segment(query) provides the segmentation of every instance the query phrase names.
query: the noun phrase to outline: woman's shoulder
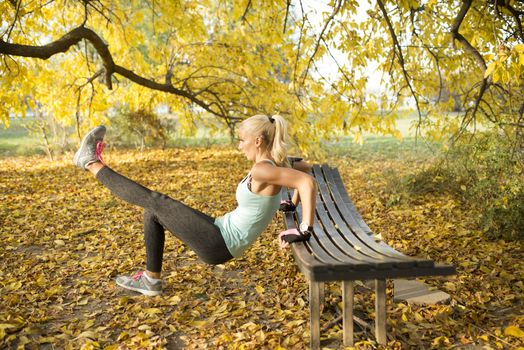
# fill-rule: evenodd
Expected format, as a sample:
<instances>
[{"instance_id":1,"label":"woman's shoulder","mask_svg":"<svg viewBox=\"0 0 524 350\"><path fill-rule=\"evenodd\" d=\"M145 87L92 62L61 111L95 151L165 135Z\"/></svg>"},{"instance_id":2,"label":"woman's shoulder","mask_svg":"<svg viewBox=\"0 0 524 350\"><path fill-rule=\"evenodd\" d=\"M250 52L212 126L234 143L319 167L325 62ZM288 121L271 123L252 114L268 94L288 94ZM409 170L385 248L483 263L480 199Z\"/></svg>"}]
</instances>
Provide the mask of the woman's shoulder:
<instances>
[{"instance_id":1,"label":"woman's shoulder","mask_svg":"<svg viewBox=\"0 0 524 350\"><path fill-rule=\"evenodd\" d=\"M267 159L268 160L263 160L256 163L252 167L250 172L252 176L256 178L259 177L263 176L267 174L275 171L279 168L275 162L271 160Z\"/></svg>"}]
</instances>

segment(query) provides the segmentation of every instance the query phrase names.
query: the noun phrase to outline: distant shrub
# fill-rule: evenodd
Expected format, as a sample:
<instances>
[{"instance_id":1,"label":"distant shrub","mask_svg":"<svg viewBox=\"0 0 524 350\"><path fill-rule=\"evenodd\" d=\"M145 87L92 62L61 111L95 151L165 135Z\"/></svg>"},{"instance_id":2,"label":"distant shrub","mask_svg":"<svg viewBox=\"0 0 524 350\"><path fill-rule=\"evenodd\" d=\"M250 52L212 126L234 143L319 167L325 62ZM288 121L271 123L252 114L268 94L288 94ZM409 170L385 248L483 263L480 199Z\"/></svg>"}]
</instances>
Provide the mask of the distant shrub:
<instances>
[{"instance_id":1,"label":"distant shrub","mask_svg":"<svg viewBox=\"0 0 524 350\"><path fill-rule=\"evenodd\" d=\"M439 160L422 171L401 178L389 176L388 187L391 204L401 201L410 195L433 193L449 193L471 206L478 209L481 215L478 221L479 228L489 237L493 238L516 239L524 239L524 176L523 149L517 144L500 135L492 133L478 133L467 138L463 138L447 151L442 154Z\"/></svg>"},{"instance_id":2,"label":"distant shrub","mask_svg":"<svg viewBox=\"0 0 524 350\"><path fill-rule=\"evenodd\" d=\"M145 110L132 111L125 107L121 107L111 119L113 133L112 138L115 144L125 146L133 146L143 150L148 146L158 146L165 148L167 143L169 134L168 129L167 122L161 120L161 118L155 113Z\"/></svg>"}]
</instances>

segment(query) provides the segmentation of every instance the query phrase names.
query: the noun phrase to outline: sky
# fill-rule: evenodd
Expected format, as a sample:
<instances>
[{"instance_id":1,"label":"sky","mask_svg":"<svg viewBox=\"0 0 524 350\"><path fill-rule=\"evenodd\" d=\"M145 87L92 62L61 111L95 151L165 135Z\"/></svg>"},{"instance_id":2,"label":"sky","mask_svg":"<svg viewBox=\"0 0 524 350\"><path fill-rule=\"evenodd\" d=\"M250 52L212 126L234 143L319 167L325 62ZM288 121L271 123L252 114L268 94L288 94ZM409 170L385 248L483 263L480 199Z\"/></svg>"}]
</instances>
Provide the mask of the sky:
<instances>
[{"instance_id":1,"label":"sky","mask_svg":"<svg viewBox=\"0 0 524 350\"><path fill-rule=\"evenodd\" d=\"M323 12L331 13L332 8L328 5L329 1L319 0L302 0L304 7L304 11L308 13L308 17L314 26L315 25L318 29L318 34L321 31L323 23ZM366 70L366 74L368 77L367 91L375 93L384 91L380 83L383 78L381 73L376 71L379 63L371 62ZM319 70L324 77L334 80L339 75L337 66L329 55L326 55L326 57L318 63ZM372 6L366 1L359 1L359 7L356 16L354 20L358 22L366 21L368 18L367 10ZM347 56L331 46L330 50L337 61L341 65L347 64Z\"/></svg>"}]
</instances>

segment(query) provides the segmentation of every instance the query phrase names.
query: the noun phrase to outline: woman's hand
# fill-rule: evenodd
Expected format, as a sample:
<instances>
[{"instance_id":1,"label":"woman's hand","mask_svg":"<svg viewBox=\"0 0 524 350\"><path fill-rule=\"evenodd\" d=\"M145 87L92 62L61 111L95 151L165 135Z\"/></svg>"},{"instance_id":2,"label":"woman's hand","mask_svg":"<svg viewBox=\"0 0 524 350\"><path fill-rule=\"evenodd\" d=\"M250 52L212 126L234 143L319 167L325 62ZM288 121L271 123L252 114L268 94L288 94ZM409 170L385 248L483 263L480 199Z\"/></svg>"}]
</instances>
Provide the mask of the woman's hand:
<instances>
[{"instance_id":1,"label":"woman's hand","mask_svg":"<svg viewBox=\"0 0 524 350\"><path fill-rule=\"evenodd\" d=\"M280 204L279 210L283 212L294 212L296 209L296 207L294 203L290 200L282 200Z\"/></svg>"},{"instance_id":2,"label":"woman's hand","mask_svg":"<svg viewBox=\"0 0 524 350\"><path fill-rule=\"evenodd\" d=\"M290 243L299 242L301 242L309 240L311 234L310 233L306 231L305 233L300 232L298 229L294 228L293 229L289 229L281 232L278 237L280 247L283 249L288 247Z\"/></svg>"}]
</instances>

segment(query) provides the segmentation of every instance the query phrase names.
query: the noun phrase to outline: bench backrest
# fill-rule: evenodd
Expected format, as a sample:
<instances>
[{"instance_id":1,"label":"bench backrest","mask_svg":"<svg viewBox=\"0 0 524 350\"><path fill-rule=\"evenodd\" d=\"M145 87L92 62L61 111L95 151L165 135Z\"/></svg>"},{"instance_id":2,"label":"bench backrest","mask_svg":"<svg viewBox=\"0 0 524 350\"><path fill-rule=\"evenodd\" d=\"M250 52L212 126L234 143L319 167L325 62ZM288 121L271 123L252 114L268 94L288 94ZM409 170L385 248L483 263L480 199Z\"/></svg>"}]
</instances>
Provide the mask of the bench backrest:
<instances>
[{"instance_id":1,"label":"bench backrest","mask_svg":"<svg viewBox=\"0 0 524 350\"><path fill-rule=\"evenodd\" d=\"M370 279L381 276L380 271L387 269L432 268L435 263L431 260L414 258L404 255L377 238L359 214L349 197L338 170L327 165L314 165L312 175L317 179L318 187L314 228L314 234L308 242L293 244L293 252L303 273L320 280L338 280L341 271L345 271L354 277L366 275L361 272L366 271ZM286 228L296 227L301 217L300 205L295 214L285 213ZM292 199L292 191L283 190L283 199Z\"/></svg>"}]
</instances>

